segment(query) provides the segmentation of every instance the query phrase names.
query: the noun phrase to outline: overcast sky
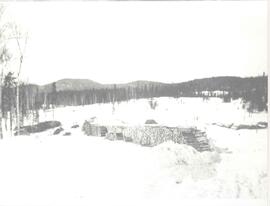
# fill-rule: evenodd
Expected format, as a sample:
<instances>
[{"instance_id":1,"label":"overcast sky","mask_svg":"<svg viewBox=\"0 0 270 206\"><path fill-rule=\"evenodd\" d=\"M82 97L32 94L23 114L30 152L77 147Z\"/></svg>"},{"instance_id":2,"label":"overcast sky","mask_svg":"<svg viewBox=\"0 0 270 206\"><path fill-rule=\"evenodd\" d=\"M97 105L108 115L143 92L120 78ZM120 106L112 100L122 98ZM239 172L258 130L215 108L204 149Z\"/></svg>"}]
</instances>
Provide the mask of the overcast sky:
<instances>
[{"instance_id":1,"label":"overcast sky","mask_svg":"<svg viewBox=\"0 0 270 206\"><path fill-rule=\"evenodd\" d=\"M206 1L206 2L76 2L11 3L8 8L10 15L28 31L29 37L26 49L26 55L22 70L22 77L33 83L43 84L63 78L85 78L104 83L120 83L138 80L148 80L166 82L180 82L198 78L226 75L245 76L254 76L267 71L267 1L223 2Z\"/></svg>"}]
</instances>

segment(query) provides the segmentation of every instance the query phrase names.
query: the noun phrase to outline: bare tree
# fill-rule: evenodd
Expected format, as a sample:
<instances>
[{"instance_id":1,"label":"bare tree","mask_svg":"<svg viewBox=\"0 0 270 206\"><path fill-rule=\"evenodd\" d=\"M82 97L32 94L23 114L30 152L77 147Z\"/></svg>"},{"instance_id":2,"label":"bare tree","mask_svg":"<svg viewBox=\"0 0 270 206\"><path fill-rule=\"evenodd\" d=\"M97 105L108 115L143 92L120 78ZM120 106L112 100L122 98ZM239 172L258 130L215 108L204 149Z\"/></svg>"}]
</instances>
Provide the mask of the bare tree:
<instances>
[{"instance_id":1,"label":"bare tree","mask_svg":"<svg viewBox=\"0 0 270 206\"><path fill-rule=\"evenodd\" d=\"M17 75L16 95L16 117L17 135L21 134L20 133L20 109L19 98L20 80L20 75L24 58L25 51L27 43L28 38L28 34L23 35L18 28L18 26L16 25L14 25L13 30L14 35L13 37L16 41L18 47L19 55L19 67ZM24 40L24 43L20 42ZM23 45L23 49L22 47Z\"/></svg>"},{"instance_id":2,"label":"bare tree","mask_svg":"<svg viewBox=\"0 0 270 206\"><path fill-rule=\"evenodd\" d=\"M0 5L0 70L0 105L0 138L2 138L2 113L2 90L3 82L4 70L7 66L7 62L11 59L11 55L9 54L7 45L11 44L15 41L17 45L19 58L19 66L16 79L17 79L16 90L16 117L17 127L19 131L20 125L20 110L19 106L20 104L19 100L20 80L20 75L24 58L25 50L27 43L28 36L27 34L23 34L19 28L16 23L5 22L3 19L3 15L5 10L5 6L1 4Z\"/></svg>"},{"instance_id":3,"label":"bare tree","mask_svg":"<svg viewBox=\"0 0 270 206\"><path fill-rule=\"evenodd\" d=\"M0 4L0 136L1 140L3 138L2 121L3 116L2 115L2 92L3 82L4 70L7 66L8 61L12 58L11 57L10 53L9 53L6 45L7 43L6 31L9 26L9 24L5 22L4 22L3 18L5 10L5 9L4 5Z\"/></svg>"}]
</instances>

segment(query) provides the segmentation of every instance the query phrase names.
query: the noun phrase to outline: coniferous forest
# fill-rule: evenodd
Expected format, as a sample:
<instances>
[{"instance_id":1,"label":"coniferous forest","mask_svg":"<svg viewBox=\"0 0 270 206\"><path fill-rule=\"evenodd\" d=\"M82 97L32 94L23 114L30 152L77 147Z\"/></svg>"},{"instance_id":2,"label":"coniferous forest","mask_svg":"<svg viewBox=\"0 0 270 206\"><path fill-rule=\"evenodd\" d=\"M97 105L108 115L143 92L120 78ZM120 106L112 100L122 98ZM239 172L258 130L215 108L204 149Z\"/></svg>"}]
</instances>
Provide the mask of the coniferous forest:
<instances>
[{"instance_id":1,"label":"coniferous forest","mask_svg":"<svg viewBox=\"0 0 270 206\"><path fill-rule=\"evenodd\" d=\"M243 102L243 105L247 104L247 111L252 112L268 111L267 104L268 100L267 95L267 76L260 76L256 77L243 78L235 77L217 77L194 80L186 82L169 84L153 82L143 81L134 82L126 84L103 85L89 89L74 89L62 87L58 87L58 82L51 83L45 87L32 84L20 84L20 90L19 101L20 105L21 121L29 114L34 114L38 122L38 110L43 109L48 109L63 106L73 106L86 105L100 103L115 103L135 99L161 97L171 97L175 98L184 97L201 97L206 100L212 97L217 97L222 98L224 102L229 102L233 100L241 98ZM4 118L11 117L16 114L16 79L10 71L5 77L2 92L2 113Z\"/></svg>"}]
</instances>

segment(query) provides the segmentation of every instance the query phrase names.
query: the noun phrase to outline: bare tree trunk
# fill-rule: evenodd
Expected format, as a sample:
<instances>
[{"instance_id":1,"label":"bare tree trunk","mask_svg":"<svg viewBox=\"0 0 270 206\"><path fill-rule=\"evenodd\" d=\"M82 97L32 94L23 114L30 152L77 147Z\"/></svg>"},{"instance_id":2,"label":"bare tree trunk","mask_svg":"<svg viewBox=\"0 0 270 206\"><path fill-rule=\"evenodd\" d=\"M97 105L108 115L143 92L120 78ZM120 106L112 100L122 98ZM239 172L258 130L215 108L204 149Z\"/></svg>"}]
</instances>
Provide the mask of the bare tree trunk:
<instances>
[{"instance_id":1,"label":"bare tree trunk","mask_svg":"<svg viewBox=\"0 0 270 206\"><path fill-rule=\"evenodd\" d=\"M10 118L9 116L10 120L10 133L12 137L12 131L13 125L12 120L13 122L12 109L11 107L10 112Z\"/></svg>"},{"instance_id":2,"label":"bare tree trunk","mask_svg":"<svg viewBox=\"0 0 270 206\"><path fill-rule=\"evenodd\" d=\"M2 84L3 72L3 68L1 68L0 87L0 139L3 139L3 135L2 120L3 115L2 114ZM3 4L0 4L0 20L2 20L2 15L3 17L4 11L5 9ZM1 31L0 36L2 37L3 35L3 34ZM2 62L1 60L0 63L3 63L3 58L2 60L1 58ZM0 40L2 43L2 38ZM2 30L2 28L0 29Z\"/></svg>"},{"instance_id":3,"label":"bare tree trunk","mask_svg":"<svg viewBox=\"0 0 270 206\"><path fill-rule=\"evenodd\" d=\"M47 96L45 92L44 93L44 102L43 106L44 104L43 108L47 109Z\"/></svg>"},{"instance_id":4,"label":"bare tree trunk","mask_svg":"<svg viewBox=\"0 0 270 206\"><path fill-rule=\"evenodd\" d=\"M17 128L17 134L19 137L20 133L20 115L19 100L19 80L18 80L16 92L16 114L17 112L16 117L16 118L17 124L16 122Z\"/></svg>"},{"instance_id":5,"label":"bare tree trunk","mask_svg":"<svg viewBox=\"0 0 270 206\"><path fill-rule=\"evenodd\" d=\"M52 117L54 121L54 105L52 105Z\"/></svg>"},{"instance_id":6,"label":"bare tree trunk","mask_svg":"<svg viewBox=\"0 0 270 206\"><path fill-rule=\"evenodd\" d=\"M0 139L3 139L3 135L2 122L2 84L1 83L3 82L0 82L1 86L0 84Z\"/></svg>"},{"instance_id":7,"label":"bare tree trunk","mask_svg":"<svg viewBox=\"0 0 270 206\"><path fill-rule=\"evenodd\" d=\"M2 122L3 118L2 103L3 105L2 98L2 91L3 87L2 83L4 74L4 66L1 71L0 82L0 139L3 139L3 133Z\"/></svg>"},{"instance_id":8,"label":"bare tree trunk","mask_svg":"<svg viewBox=\"0 0 270 206\"><path fill-rule=\"evenodd\" d=\"M19 83L19 79L21 71L23 59L24 58L24 54L27 42L27 36L25 39L24 51L23 49L22 51L19 40L20 37L17 36L16 39L20 54L20 62L18 74L17 79L17 85L16 98L17 102L16 100L17 114L16 113L17 118L17 135L20 135L20 116L19 99L19 87L20 87ZM16 34L18 34L18 32L16 29Z\"/></svg>"}]
</instances>

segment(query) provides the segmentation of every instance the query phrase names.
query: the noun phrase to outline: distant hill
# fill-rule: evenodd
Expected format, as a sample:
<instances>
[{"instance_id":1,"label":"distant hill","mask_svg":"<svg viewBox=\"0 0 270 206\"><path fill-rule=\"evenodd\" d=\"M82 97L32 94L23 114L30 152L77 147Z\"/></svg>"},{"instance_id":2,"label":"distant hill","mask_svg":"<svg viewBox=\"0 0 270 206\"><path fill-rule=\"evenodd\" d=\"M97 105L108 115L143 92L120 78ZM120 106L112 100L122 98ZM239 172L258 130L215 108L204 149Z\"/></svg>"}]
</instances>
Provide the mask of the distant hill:
<instances>
[{"instance_id":1,"label":"distant hill","mask_svg":"<svg viewBox=\"0 0 270 206\"><path fill-rule=\"evenodd\" d=\"M56 85L57 91L65 91L69 90L76 91L87 90L95 88L96 89L105 87L104 86L104 85L88 79L63 79L56 81ZM51 83L41 86L40 87L40 91L46 92L50 92L52 89L52 83Z\"/></svg>"},{"instance_id":2,"label":"distant hill","mask_svg":"<svg viewBox=\"0 0 270 206\"><path fill-rule=\"evenodd\" d=\"M182 91L188 91L192 92L197 91L212 91L216 90L237 91L246 91L254 88L260 86L267 86L267 76L253 77L248 77L244 78L231 76L223 76L221 77L213 77L209 78L197 79L185 82L177 83L166 83L150 81L141 80L127 83L123 84L103 84L87 79L63 79L56 81L56 85L57 91L81 91L95 89L103 89L108 88L110 89L115 87L118 88L138 88L151 87L166 88L170 90L175 89ZM40 92L45 92L50 93L52 90L52 83L50 83L39 87Z\"/></svg>"},{"instance_id":3,"label":"distant hill","mask_svg":"<svg viewBox=\"0 0 270 206\"><path fill-rule=\"evenodd\" d=\"M79 91L95 89L109 88L113 88L115 86L118 88L124 88L131 87L133 88L138 87L138 88L154 86L161 86L165 84L160 82L146 81L141 81L143 80L122 84L103 84L87 79L62 79L57 81L56 80L56 85L57 91ZM39 87L40 91L50 93L52 90L52 84L54 83L50 83Z\"/></svg>"},{"instance_id":4,"label":"distant hill","mask_svg":"<svg viewBox=\"0 0 270 206\"><path fill-rule=\"evenodd\" d=\"M134 81L129 83L123 84L117 84L117 87L121 87L119 88L124 87L124 88L127 87L133 87L142 88L146 86L147 87L153 86L157 87L155 86L160 86L165 85L165 83L150 81L142 80L138 80L140 81Z\"/></svg>"},{"instance_id":5,"label":"distant hill","mask_svg":"<svg viewBox=\"0 0 270 206\"><path fill-rule=\"evenodd\" d=\"M183 89L200 91L205 90L209 91L220 90L232 91L237 90L245 90L250 88L251 87L255 86L253 81L260 81L264 78L267 80L267 77L249 77L244 78L231 76L224 76L220 77L213 77L209 78L197 79L189 81L176 84L178 87Z\"/></svg>"},{"instance_id":6,"label":"distant hill","mask_svg":"<svg viewBox=\"0 0 270 206\"><path fill-rule=\"evenodd\" d=\"M220 77L213 77L209 78L197 79L185 82L177 83L166 83L150 81L142 80L127 83L123 84L103 84L87 79L63 79L56 81L56 85L57 91L81 91L95 89L103 89L107 88L110 89L115 87L118 88L140 88L148 87L146 88L154 87L163 88L167 89L172 90L176 89L180 91L188 91L192 92L197 91L212 91L216 90L237 91L246 91L254 88L260 86L267 87L267 76L251 77L245 77L245 78L230 76L224 76ZM40 92L45 92L50 93L52 90L52 83L38 87ZM33 87L34 85L30 85Z\"/></svg>"}]
</instances>

